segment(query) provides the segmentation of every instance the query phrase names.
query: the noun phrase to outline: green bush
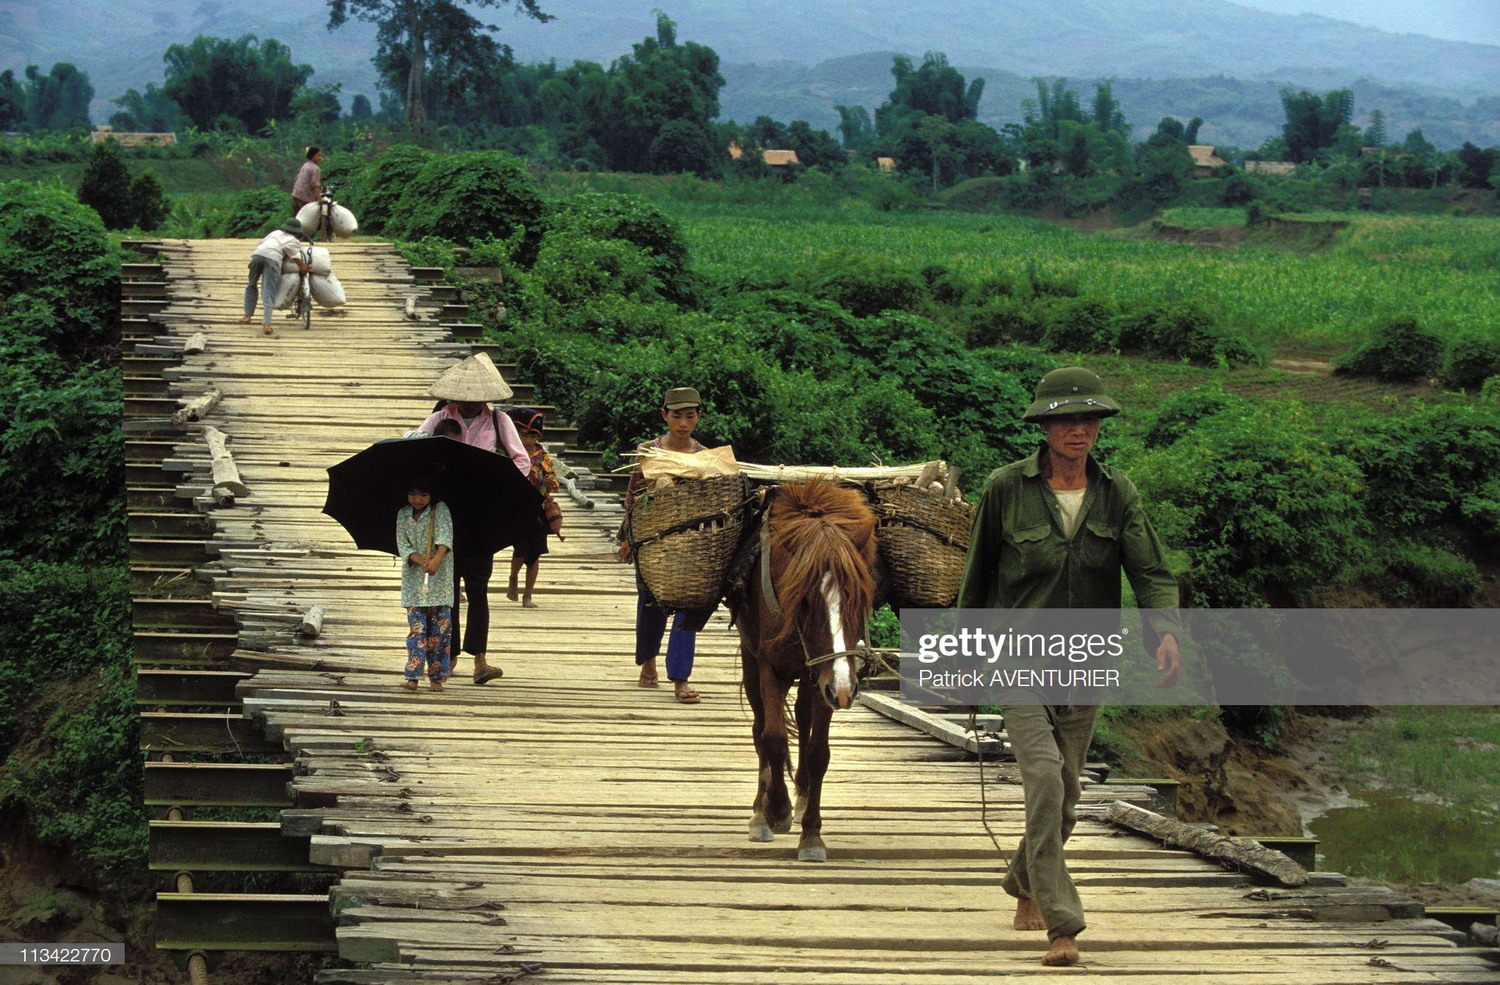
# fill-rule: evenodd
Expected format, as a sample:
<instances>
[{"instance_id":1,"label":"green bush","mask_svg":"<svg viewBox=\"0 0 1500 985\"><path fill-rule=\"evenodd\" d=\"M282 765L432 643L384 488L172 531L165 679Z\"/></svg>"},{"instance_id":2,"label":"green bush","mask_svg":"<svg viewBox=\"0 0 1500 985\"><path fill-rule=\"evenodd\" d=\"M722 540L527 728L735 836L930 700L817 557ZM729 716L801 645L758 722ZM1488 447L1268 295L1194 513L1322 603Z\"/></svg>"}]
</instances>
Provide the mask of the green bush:
<instances>
[{"instance_id":1,"label":"green bush","mask_svg":"<svg viewBox=\"0 0 1500 985\"><path fill-rule=\"evenodd\" d=\"M1443 347L1442 337L1419 326L1415 318L1402 317L1377 328L1372 338L1346 357L1335 362L1335 373L1370 376L1389 381L1415 380L1430 377L1437 371Z\"/></svg>"},{"instance_id":2,"label":"green bush","mask_svg":"<svg viewBox=\"0 0 1500 985\"><path fill-rule=\"evenodd\" d=\"M145 232L154 231L160 227L171 211L160 181L152 170L148 169L136 178L131 187L132 204L135 211L134 225Z\"/></svg>"},{"instance_id":3,"label":"green bush","mask_svg":"<svg viewBox=\"0 0 1500 985\"><path fill-rule=\"evenodd\" d=\"M356 212L362 227L371 232L380 232L395 224L402 199L421 171L433 158L433 154L411 145L397 145L390 148L377 160L356 174L352 174L347 185L338 194L339 200Z\"/></svg>"},{"instance_id":4,"label":"green bush","mask_svg":"<svg viewBox=\"0 0 1500 985\"><path fill-rule=\"evenodd\" d=\"M125 164L117 140L108 140L95 145L78 190L78 200L96 211L107 229L124 229L134 224L138 212L132 196L131 176Z\"/></svg>"},{"instance_id":5,"label":"green bush","mask_svg":"<svg viewBox=\"0 0 1500 985\"><path fill-rule=\"evenodd\" d=\"M1115 312L1110 304L1091 298L1058 299L1045 307L1046 326L1042 340L1043 347L1059 352L1102 353L1116 350L1120 343L1118 330L1115 324Z\"/></svg>"},{"instance_id":6,"label":"green bush","mask_svg":"<svg viewBox=\"0 0 1500 985\"><path fill-rule=\"evenodd\" d=\"M586 193L560 203L549 221L549 234L569 232L599 239L619 239L632 243L650 257L653 273L669 297L680 302L689 301L694 294L687 249L677 223L654 205L632 196L606 193Z\"/></svg>"},{"instance_id":7,"label":"green bush","mask_svg":"<svg viewBox=\"0 0 1500 985\"><path fill-rule=\"evenodd\" d=\"M124 564L107 568L47 564L28 560L24 565L0 561L0 634L15 658L0 662L0 746L9 750L0 772L0 810L28 816L39 838L53 850L122 877L145 860L146 824L140 807L142 782L134 679L130 671L129 637L130 613L129 576ZM31 737L24 748L16 744L21 737Z\"/></svg>"},{"instance_id":8,"label":"green bush","mask_svg":"<svg viewBox=\"0 0 1500 985\"><path fill-rule=\"evenodd\" d=\"M1394 530L1425 535L1445 534L1459 545L1493 549L1500 541L1500 405L1450 400L1403 417L1378 420L1349 440L1350 453L1365 475L1369 515Z\"/></svg>"},{"instance_id":9,"label":"green bush","mask_svg":"<svg viewBox=\"0 0 1500 985\"><path fill-rule=\"evenodd\" d=\"M961 309L958 316L962 330L969 345L976 348L1014 343L1036 344L1041 342L1047 329L1045 306L1040 306L1019 298L1001 295L988 298L980 304Z\"/></svg>"},{"instance_id":10,"label":"green bush","mask_svg":"<svg viewBox=\"0 0 1500 985\"><path fill-rule=\"evenodd\" d=\"M913 311L925 297L925 284L921 277L882 257L866 252L840 249L823 255L804 275L800 288L815 296L834 301L858 317L874 316L887 311Z\"/></svg>"},{"instance_id":11,"label":"green bush","mask_svg":"<svg viewBox=\"0 0 1500 985\"><path fill-rule=\"evenodd\" d=\"M1220 325L1211 314L1197 304L1178 301L1158 304L1121 313L1117 320L1120 348L1127 351L1142 351L1156 358L1183 359L1204 364L1239 364L1260 362L1261 356L1247 338Z\"/></svg>"},{"instance_id":12,"label":"green bush","mask_svg":"<svg viewBox=\"0 0 1500 985\"><path fill-rule=\"evenodd\" d=\"M568 330L579 330L573 315L596 302L614 306L622 302L652 302L662 299L662 284L655 274L651 257L634 243L620 239L601 239L573 231L553 231L543 239L534 264L524 276L520 291L525 313L531 317L540 317L549 325Z\"/></svg>"},{"instance_id":13,"label":"green bush","mask_svg":"<svg viewBox=\"0 0 1500 985\"><path fill-rule=\"evenodd\" d=\"M1168 447L1185 435L1200 429L1212 427L1211 418L1233 407L1237 413L1245 413L1249 405L1244 399L1224 392L1218 383L1172 394L1159 405L1156 415L1143 435L1143 444L1149 449Z\"/></svg>"},{"instance_id":14,"label":"green bush","mask_svg":"<svg viewBox=\"0 0 1500 985\"><path fill-rule=\"evenodd\" d=\"M1486 380L1500 376L1500 339L1472 334L1467 334L1452 339L1445 353L1441 374L1441 382L1447 387L1469 389L1481 387Z\"/></svg>"},{"instance_id":15,"label":"green bush","mask_svg":"<svg viewBox=\"0 0 1500 985\"><path fill-rule=\"evenodd\" d=\"M262 237L291 219L289 197L285 192L270 188L260 188L237 193L232 197L227 213L210 220L207 232L210 237L235 238Z\"/></svg>"},{"instance_id":16,"label":"green bush","mask_svg":"<svg viewBox=\"0 0 1500 985\"><path fill-rule=\"evenodd\" d=\"M1382 599L1394 604L1452 608L1470 606L1483 581L1474 563L1445 545L1421 542L1404 538L1376 539L1373 547L1374 555L1361 579L1377 591Z\"/></svg>"},{"instance_id":17,"label":"green bush","mask_svg":"<svg viewBox=\"0 0 1500 985\"><path fill-rule=\"evenodd\" d=\"M1130 475L1138 484L1165 542L1190 554L1197 604L1215 607L1253 606L1267 602L1289 604L1341 575L1346 565L1359 560L1369 527L1360 500L1363 484L1357 465L1310 432L1296 403L1260 407L1229 407L1214 416L1206 427L1186 434L1169 447L1147 452L1131 464Z\"/></svg>"},{"instance_id":18,"label":"green bush","mask_svg":"<svg viewBox=\"0 0 1500 985\"><path fill-rule=\"evenodd\" d=\"M0 347L18 346L17 353L39 349L71 360L96 347L118 341L119 259L96 213L59 188L13 181L0 186Z\"/></svg>"},{"instance_id":19,"label":"green bush","mask_svg":"<svg viewBox=\"0 0 1500 985\"><path fill-rule=\"evenodd\" d=\"M838 304L790 290L762 290L733 293L718 301L711 310L714 316L734 325L735 335L771 359L784 370L812 370L827 373L849 364L843 340L854 336L857 326L856 320Z\"/></svg>"},{"instance_id":20,"label":"green bush","mask_svg":"<svg viewBox=\"0 0 1500 985\"><path fill-rule=\"evenodd\" d=\"M433 235L464 246L490 238L508 239L524 229L529 253L540 235L546 209L533 179L516 158L501 152L472 152L430 159L409 182L384 230L389 235L403 239L418 239Z\"/></svg>"}]
</instances>

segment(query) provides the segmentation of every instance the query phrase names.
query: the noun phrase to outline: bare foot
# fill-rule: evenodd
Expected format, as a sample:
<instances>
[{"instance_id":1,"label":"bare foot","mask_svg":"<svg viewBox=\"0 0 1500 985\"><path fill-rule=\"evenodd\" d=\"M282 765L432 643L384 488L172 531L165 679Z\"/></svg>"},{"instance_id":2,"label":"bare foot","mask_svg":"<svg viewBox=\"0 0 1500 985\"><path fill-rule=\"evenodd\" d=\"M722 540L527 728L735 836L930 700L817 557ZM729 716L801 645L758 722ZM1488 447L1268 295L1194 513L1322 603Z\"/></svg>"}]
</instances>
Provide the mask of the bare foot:
<instances>
[{"instance_id":1,"label":"bare foot","mask_svg":"<svg viewBox=\"0 0 1500 985\"><path fill-rule=\"evenodd\" d=\"M523 607L528 608L538 608L537 604L533 601L529 595L523 598L522 603Z\"/></svg>"},{"instance_id":2,"label":"bare foot","mask_svg":"<svg viewBox=\"0 0 1500 985\"><path fill-rule=\"evenodd\" d=\"M1079 951L1075 937L1061 936L1052 941L1049 950L1040 963L1045 966L1064 966L1077 964L1080 959Z\"/></svg>"},{"instance_id":3,"label":"bare foot","mask_svg":"<svg viewBox=\"0 0 1500 985\"><path fill-rule=\"evenodd\" d=\"M252 321L252 316L247 315L240 318L238 321L239 324L246 325L250 324Z\"/></svg>"},{"instance_id":4,"label":"bare foot","mask_svg":"<svg viewBox=\"0 0 1500 985\"><path fill-rule=\"evenodd\" d=\"M1046 930L1046 926L1035 900L1031 898L1018 899L1013 924L1013 929L1021 931L1031 931Z\"/></svg>"},{"instance_id":5,"label":"bare foot","mask_svg":"<svg viewBox=\"0 0 1500 985\"><path fill-rule=\"evenodd\" d=\"M517 582L513 580L509 584L506 591L506 598L512 601L517 601L519 594Z\"/></svg>"},{"instance_id":6,"label":"bare foot","mask_svg":"<svg viewBox=\"0 0 1500 985\"><path fill-rule=\"evenodd\" d=\"M273 334L273 327L269 324L263 324L263 334L268 335L268 336Z\"/></svg>"}]
</instances>

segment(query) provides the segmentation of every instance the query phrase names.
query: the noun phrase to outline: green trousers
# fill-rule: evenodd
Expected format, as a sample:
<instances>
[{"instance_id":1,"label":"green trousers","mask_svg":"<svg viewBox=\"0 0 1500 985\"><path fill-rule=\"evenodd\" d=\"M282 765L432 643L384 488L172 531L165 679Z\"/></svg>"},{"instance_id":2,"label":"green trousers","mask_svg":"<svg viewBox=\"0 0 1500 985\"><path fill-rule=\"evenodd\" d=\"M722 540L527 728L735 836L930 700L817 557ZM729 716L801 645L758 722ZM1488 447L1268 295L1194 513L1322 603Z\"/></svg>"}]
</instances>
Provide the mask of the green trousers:
<instances>
[{"instance_id":1,"label":"green trousers","mask_svg":"<svg viewBox=\"0 0 1500 985\"><path fill-rule=\"evenodd\" d=\"M1047 927L1049 940L1078 934L1086 928L1082 904L1065 862L1063 848L1076 823L1076 807L1081 795L1080 777L1091 741L1096 710L1095 706L1003 706L1004 725L1021 774L1025 804L1025 829L1002 886L1007 893L1019 899L1034 898Z\"/></svg>"}]
</instances>

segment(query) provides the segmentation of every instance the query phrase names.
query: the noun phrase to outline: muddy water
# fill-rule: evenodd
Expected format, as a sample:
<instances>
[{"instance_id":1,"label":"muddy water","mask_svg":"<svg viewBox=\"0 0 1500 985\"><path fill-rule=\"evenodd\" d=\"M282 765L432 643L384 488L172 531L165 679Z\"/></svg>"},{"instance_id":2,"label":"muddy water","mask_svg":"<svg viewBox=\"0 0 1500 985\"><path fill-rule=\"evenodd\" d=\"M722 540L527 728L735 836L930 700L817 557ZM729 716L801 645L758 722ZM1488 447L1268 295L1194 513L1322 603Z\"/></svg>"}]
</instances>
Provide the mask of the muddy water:
<instances>
[{"instance_id":1,"label":"muddy water","mask_svg":"<svg viewBox=\"0 0 1500 985\"><path fill-rule=\"evenodd\" d=\"M1437 882L1456 885L1472 878L1500 878L1500 818L1457 811L1441 805L1419 802L1386 790L1350 790L1356 805L1333 809L1307 823L1310 830L1319 840L1319 869L1399 883Z\"/></svg>"}]
</instances>

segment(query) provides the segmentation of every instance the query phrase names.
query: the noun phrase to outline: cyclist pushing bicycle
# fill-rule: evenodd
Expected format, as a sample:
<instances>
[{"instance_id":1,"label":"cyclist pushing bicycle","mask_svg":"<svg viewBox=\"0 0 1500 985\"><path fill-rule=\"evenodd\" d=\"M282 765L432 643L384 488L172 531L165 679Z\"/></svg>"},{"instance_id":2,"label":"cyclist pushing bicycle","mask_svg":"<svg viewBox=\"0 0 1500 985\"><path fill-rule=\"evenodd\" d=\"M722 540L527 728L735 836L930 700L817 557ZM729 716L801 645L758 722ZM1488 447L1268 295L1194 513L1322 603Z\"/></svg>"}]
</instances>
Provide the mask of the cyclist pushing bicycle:
<instances>
[{"instance_id":1,"label":"cyclist pushing bicycle","mask_svg":"<svg viewBox=\"0 0 1500 985\"><path fill-rule=\"evenodd\" d=\"M308 239L299 222L292 220L264 237L253 252L248 265L248 278L244 296L243 317L239 320L239 324L251 324L257 300L262 303L263 315L262 327L264 335L272 335L272 311L276 303L283 262L288 259L292 260L301 272L305 290L310 266L302 244Z\"/></svg>"}]
</instances>

